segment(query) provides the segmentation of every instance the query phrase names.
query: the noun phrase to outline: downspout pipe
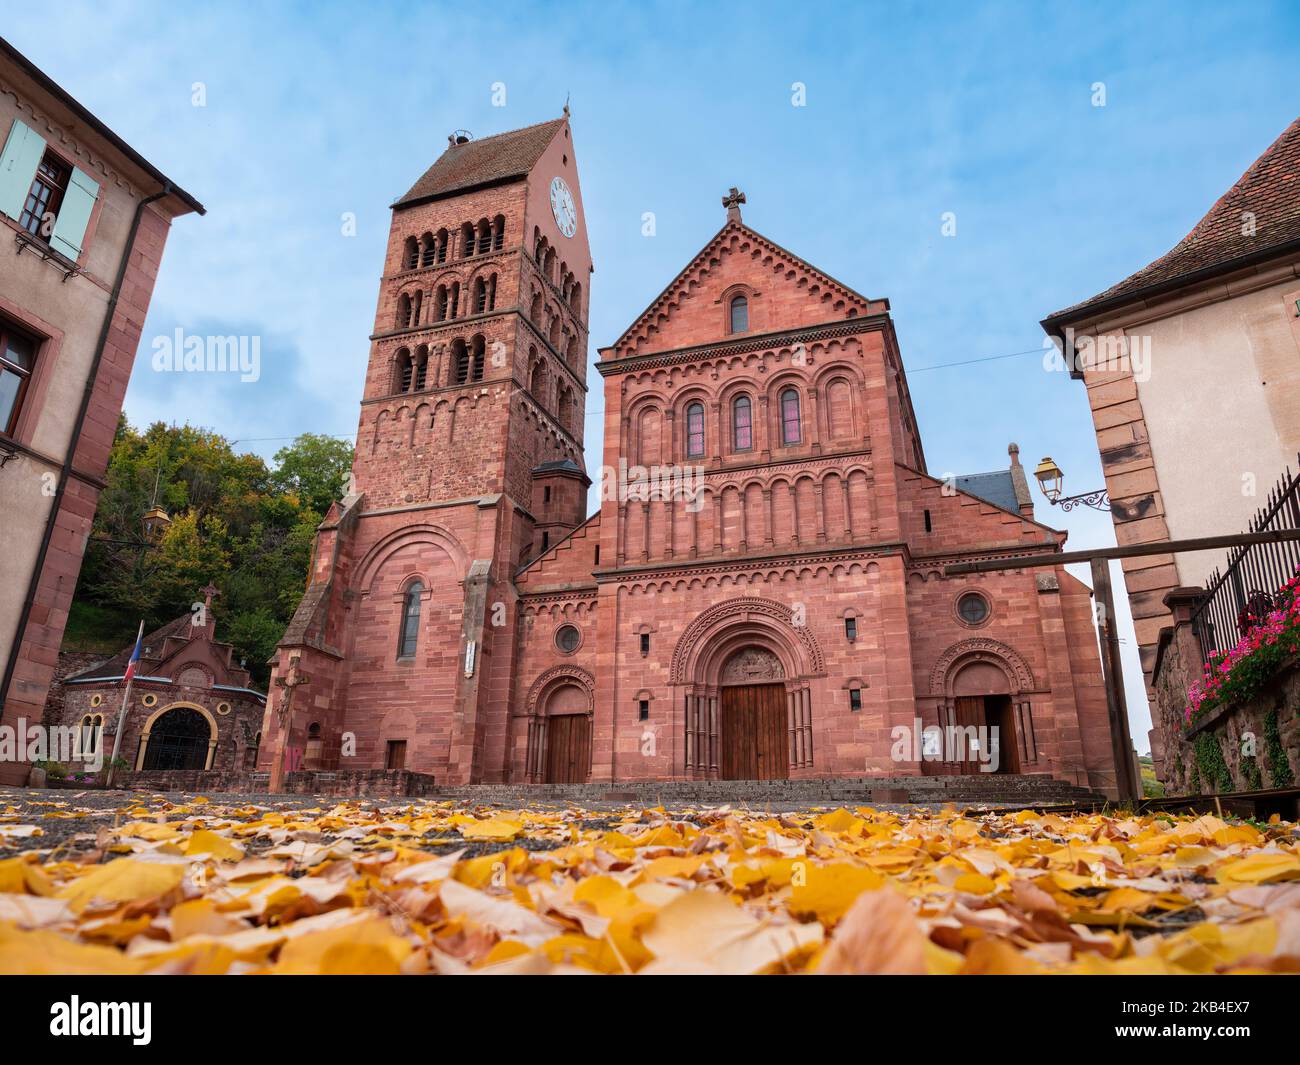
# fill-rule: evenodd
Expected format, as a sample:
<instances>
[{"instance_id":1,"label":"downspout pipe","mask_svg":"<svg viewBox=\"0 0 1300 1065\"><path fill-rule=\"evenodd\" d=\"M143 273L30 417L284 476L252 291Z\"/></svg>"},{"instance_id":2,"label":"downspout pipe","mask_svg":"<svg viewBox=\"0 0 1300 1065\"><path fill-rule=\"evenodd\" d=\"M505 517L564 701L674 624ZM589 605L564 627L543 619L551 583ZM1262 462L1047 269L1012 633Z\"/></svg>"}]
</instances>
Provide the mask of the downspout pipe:
<instances>
[{"instance_id":1,"label":"downspout pipe","mask_svg":"<svg viewBox=\"0 0 1300 1065\"><path fill-rule=\"evenodd\" d=\"M124 252L117 271L83 393L78 413L27 590L0 687L0 720L4 710L24 639L69 478L72 474L74 459L82 434L112 324L144 210L147 206L171 194L173 190L170 182L164 182L162 190L141 200L136 207Z\"/></svg>"}]
</instances>

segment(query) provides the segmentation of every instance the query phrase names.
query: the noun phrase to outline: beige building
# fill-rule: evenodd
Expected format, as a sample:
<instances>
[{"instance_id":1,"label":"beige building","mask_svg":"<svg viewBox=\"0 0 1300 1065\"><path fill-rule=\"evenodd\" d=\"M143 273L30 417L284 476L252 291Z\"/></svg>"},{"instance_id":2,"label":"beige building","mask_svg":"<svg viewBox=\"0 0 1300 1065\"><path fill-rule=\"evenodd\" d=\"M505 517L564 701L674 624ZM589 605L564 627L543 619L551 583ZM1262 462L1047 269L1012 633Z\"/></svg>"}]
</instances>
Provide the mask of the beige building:
<instances>
[{"instance_id":1,"label":"beige building","mask_svg":"<svg viewBox=\"0 0 1300 1065\"><path fill-rule=\"evenodd\" d=\"M0 240L0 389L0 659L0 721L39 723L108 461L109 452L171 222L175 217L204 209L10 45L0 39ZM14 782L27 774L25 765L0 765L0 782Z\"/></svg>"},{"instance_id":2,"label":"beige building","mask_svg":"<svg viewBox=\"0 0 1300 1065\"><path fill-rule=\"evenodd\" d=\"M1118 544L1126 545L1242 532L1263 503L1265 494L1300 454L1300 122L1298 118L1169 253L1099 295L1050 316L1041 323L1071 361L1071 376L1083 382L1093 416ZM1126 559L1124 571L1149 696L1159 631L1172 623L1163 597L1176 586L1203 586L1212 570L1224 563L1223 551ZM1160 736L1152 734L1152 751L1159 756Z\"/></svg>"}]
</instances>

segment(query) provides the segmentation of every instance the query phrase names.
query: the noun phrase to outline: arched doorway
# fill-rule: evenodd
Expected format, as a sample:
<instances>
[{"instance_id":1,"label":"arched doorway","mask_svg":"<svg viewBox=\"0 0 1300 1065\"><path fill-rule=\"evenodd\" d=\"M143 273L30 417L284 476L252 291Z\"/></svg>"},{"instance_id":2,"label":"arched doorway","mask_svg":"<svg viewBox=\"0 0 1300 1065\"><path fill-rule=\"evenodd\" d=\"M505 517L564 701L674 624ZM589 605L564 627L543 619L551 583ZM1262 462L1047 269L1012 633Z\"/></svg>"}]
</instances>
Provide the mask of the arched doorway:
<instances>
[{"instance_id":1,"label":"arched doorway","mask_svg":"<svg viewBox=\"0 0 1300 1065\"><path fill-rule=\"evenodd\" d=\"M148 725L142 737L142 756L138 767L144 771L167 770L202 770L207 768L211 751L215 744L215 736L210 719L196 707L185 705L177 705L160 712Z\"/></svg>"},{"instance_id":2,"label":"arched doorway","mask_svg":"<svg viewBox=\"0 0 1300 1065\"><path fill-rule=\"evenodd\" d=\"M586 671L574 665L562 665L546 670L532 684L527 699L528 730L524 770L524 778L531 783L586 783L591 776L594 694L595 679Z\"/></svg>"},{"instance_id":3,"label":"arched doorway","mask_svg":"<svg viewBox=\"0 0 1300 1065\"><path fill-rule=\"evenodd\" d=\"M973 661L959 668L952 679L956 732L956 760L960 762L962 772L1015 773L1019 771L1011 697L1006 675L1001 669L987 661Z\"/></svg>"},{"instance_id":4,"label":"arched doorway","mask_svg":"<svg viewBox=\"0 0 1300 1065\"><path fill-rule=\"evenodd\" d=\"M585 783L589 775L591 759L591 719L588 694L578 685L570 683L557 686L548 694L545 705L545 755L543 783Z\"/></svg>"},{"instance_id":5,"label":"arched doorway","mask_svg":"<svg viewBox=\"0 0 1300 1065\"><path fill-rule=\"evenodd\" d=\"M786 779L789 774L788 716L784 668L775 653L758 646L749 646L736 651L724 664L720 678L720 718L719 727L721 751L719 774L721 779Z\"/></svg>"},{"instance_id":6,"label":"arched doorway","mask_svg":"<svg viewBox=\"0 0 1300 1065\"><path fill-rule=\"evenodd\" d=\"M944 736L943 771L951 773L1019 773L1040 771L1033 696L1037 689L1033 674L1024 657L1011 646L984 636L962 640L945 650L931 670L931 691L938 700L938 721Z\"/></svg>"},{"instance_id":7,"label":"arched doorway","mask_svg":"<svg viewBox=\"0 0 1300 1065\"><path fill-rule=\"evenodd\" d=\"M684 771L692 779L780 779L814 770L812 688L814 679L825 676L825 658L809 627L785 604L760 597L745 596L718 603L702 612L684 631L673 652L668 682L679 690L674 698L682 700L685 720Z\"/></svg>"}]
</instances>

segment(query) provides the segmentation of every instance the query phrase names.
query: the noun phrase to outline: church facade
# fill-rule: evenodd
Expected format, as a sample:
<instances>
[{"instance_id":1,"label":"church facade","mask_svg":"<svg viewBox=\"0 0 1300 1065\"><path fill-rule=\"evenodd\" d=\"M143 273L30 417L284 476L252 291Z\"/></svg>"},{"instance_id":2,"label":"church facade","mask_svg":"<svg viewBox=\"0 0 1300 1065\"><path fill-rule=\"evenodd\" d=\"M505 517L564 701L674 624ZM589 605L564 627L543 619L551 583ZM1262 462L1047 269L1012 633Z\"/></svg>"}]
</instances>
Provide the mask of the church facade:
<instances>
[{"instance_id":1,"label":"church facade","mask_svg":"<svg viewBox=\"0 0 1300 1065\"><path fill-rule=\"evenodd\" d=\"M439 784L805 778L989 772L1040 774L1108 791L1115 787L1109 729L1088 589L1061 567L944 577L945 564L1061 551L1065 535L1036 521L1014 444L1008 470L944 480L928 473L887 300L864 297L746 225L733 188L724 225L595 363L604 392L603 469L593 478L584 463L591 258L568 116L480 141L460 136L394 207L360 414L352 485L320 526L304 599L277 652L258 766L268 770L282 751L291 768L425 773ZM601 506L585 513L593 479Z\"/></svg>"}]
</instances>

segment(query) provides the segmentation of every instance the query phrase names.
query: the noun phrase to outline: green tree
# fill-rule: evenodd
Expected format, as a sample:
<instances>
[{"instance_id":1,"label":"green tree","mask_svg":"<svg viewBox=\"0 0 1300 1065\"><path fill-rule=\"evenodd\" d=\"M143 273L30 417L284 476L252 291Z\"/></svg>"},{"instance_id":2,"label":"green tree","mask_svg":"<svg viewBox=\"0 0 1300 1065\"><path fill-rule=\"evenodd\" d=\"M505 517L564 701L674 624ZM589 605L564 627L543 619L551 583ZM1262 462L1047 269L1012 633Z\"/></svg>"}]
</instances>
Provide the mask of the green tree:
<instances>
[{"instance_id":1,"label":"green tree","mask_svg":"<svg viewBox=\"0 0 1300 1065\"><path fill-rule=\"evenodd\" d=\"M219 639L232 643L257 682L266 682L269 670L266 664L304 592L316 528L332 501L339 497L352 461L351 444L307 433L276 454L274 472L257 455L236 453L224 437L205 429L156 423L139 432L123 416L118 428L68 628L88 645L116 648L132 639L139 618L152 629L188 611L204 585L212 581L222 594L214 605ZM169 513L172 523L158 537L146 538L141 517L155 502Z\"/></svg>"},{"instance_id":2,"label":"green tree","mask_svg":"<svg viewBox=\"0 0 1300 1065\"><path fill-rule=\"evenodd\" d=\"M275 469L271 476L273 487L282 494L295 493L303 504L324 515L331 503L340 498L348 480L353 458L353 446L348 441L308 432L296 438L292 444L278 451L274 457Z\"/></svg>"}]
</instances>

